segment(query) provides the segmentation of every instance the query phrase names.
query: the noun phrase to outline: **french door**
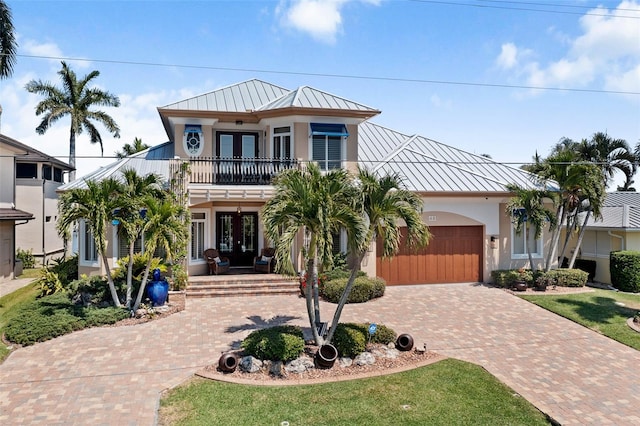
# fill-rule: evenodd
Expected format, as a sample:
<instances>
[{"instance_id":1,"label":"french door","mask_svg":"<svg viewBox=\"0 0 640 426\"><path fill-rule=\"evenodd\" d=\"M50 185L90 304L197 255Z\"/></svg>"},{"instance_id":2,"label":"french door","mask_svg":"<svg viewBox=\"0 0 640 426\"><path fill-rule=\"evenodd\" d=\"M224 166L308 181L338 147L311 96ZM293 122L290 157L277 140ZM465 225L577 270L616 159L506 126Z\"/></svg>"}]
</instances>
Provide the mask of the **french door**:
<instances>
[{"instance_id":1,"label":"french door","mask_svg":"<svg viewBox=\"0 0 640 426\"><path fill-rule=\"evenodd\" d=\"M216 216L216 232L217 238L216 244L221 256L229 257L231 266L251 266L257 253L258 235L258 216L256 212L239 213L235 212L219 212Z\"/></svg>"},{"instance_id":2,"label":"french door","mask_svg":"<svg viewBox=\"0 0 640 426\"><path fill-rule=\"evenodd\" d=\"M250 183L256 176L255 172L256 162L255 160L258 155L258 133L246 132L216 132L216 144L215 151L219 166L219 170L217 174L217 182L223 184L235 184Z\"/></svg>"}]
</instances>

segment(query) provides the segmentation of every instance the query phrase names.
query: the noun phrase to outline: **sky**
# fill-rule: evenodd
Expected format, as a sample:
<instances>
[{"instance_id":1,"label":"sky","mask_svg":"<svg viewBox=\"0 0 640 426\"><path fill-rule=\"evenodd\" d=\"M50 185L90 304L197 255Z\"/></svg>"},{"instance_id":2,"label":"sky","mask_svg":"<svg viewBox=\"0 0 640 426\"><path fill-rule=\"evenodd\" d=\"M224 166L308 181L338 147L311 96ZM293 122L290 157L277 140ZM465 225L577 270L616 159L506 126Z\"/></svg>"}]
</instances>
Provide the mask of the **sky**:
<instances>
[{"instance_id":1,"label":"sky","mask_svg":"<svg viewBox=\"0 0 640 426\"><path fill-rule=\"evenodd\" d=\"M101 72L94 84L120 97L121 107L104 109L121 127L121 138L115 139L100 125L105 150L102 158L99 146L90 144L86 133L76 139L78 178L113 160L113 154L136 137L151 146L168 141L156 108L255 77L290 89L307 85L383 111L372 122L410 135L417 134L472 153L489 155L496 161L515 164L530 162L536 152L545 157L561 138L588 139L596 132L606 132L613 138L624 139L633 147L640 142L640 1L550 0L507 1L503 0L377 0L153 1L9 1L19 46L13 77L0 81L1 133L68 162L69 121L62 119L41 136L34 131L41 119L35 115L35 105L42 98L23 89L30 80L43 80L58 85L62 59L81 77L94 70Z\"/></svg>"}]
</instances>

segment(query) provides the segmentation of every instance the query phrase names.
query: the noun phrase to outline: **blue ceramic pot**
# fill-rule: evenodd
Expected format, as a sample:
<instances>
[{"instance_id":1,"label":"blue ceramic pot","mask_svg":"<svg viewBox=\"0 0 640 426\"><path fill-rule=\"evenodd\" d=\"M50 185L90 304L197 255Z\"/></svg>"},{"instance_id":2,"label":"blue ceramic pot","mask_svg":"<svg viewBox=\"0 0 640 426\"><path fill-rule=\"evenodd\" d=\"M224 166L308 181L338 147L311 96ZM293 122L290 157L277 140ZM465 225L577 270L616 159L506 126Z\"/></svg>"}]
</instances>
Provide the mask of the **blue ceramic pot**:
<instances>
[{"instance_id":1,"label":"blue ceramic pot","mask_svg":"<svg viewBox=\"0 0 640 426\"><path fill-rule=\"evenodd\" d=\"M154 280L148 285L147 290L147 295L151 301L154 307L164 305L167 299L168 295L169 285L166 280L156 281Z\"/></svg>"}]
</instances>

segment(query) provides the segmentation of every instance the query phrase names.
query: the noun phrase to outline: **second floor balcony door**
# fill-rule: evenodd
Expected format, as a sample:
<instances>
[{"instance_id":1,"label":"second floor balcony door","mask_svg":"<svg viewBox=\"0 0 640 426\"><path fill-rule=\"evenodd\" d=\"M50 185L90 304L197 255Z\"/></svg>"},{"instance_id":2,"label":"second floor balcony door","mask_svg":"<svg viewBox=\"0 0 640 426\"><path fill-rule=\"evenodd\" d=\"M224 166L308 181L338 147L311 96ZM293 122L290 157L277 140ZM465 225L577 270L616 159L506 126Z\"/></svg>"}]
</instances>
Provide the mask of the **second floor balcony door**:
<instances>
[{"instance_id":1,"label":"second floor balcony door","mask_svg":"<svg viewBox=\"0 0 640 426\"><path fill-rule=\"evenodd\" d=\"M218 183L225 184L234 184L251 183L257 177L256 164L255 160L258 154L258 133L248 132L218 132L216 135L216 156L219 162L219 172L217 178Z\"/></svg>"}]
</instances>

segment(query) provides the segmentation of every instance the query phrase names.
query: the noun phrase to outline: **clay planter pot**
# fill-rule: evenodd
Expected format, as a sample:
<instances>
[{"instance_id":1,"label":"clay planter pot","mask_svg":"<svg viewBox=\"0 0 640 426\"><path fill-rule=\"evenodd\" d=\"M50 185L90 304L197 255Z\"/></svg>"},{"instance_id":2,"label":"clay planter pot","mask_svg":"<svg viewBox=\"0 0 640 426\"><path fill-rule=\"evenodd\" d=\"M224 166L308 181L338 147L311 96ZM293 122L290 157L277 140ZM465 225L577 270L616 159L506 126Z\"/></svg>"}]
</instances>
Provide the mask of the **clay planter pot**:
<instances>
[{"instance_id":1,"label":"clay planter pot","mask_svg":"<svg viewBox=\"0 0 640 426\"><path fill-rule=\"evenodd\" d=\"M333 345L329 344L321 345L315 355L315 363L318 368L331 368L334 364L338 356L338 351Z\"/></svg>"},{"instance_id":2,"label":"clay planter pot","mask_svg":"<svg viewBox=\"0 0 640 426\"><path fill-rule=\"evenodd\" d=\"M412 349L414 345L414 341L412 336L408 334L402 334L397 337L395 345L398 350L403 351L408 351Z\"/></svg>"},{"instance_id":3,"label":"clay planter pot","mask_svg":"<svg viewBox=\"0 0 640 426\"><path fill-rule=\"evenodd\" d=\"M543 283L535 283L535 287L534 285L535 290L540 291L546 291L547 287L547 283L545 282Z\"/></svg>"},{"instance_id":4,"label":"clay planter pot","mask_svg":"<svg viewBox=\"0 0 640 426\"><path fill-rule=\"evenodd\" d=\"M218 365L220 370L224 372L233 372L237 368L239 361L237 355L233 353L224 353L219 359Z\"/></svg>"}]
</instances>

